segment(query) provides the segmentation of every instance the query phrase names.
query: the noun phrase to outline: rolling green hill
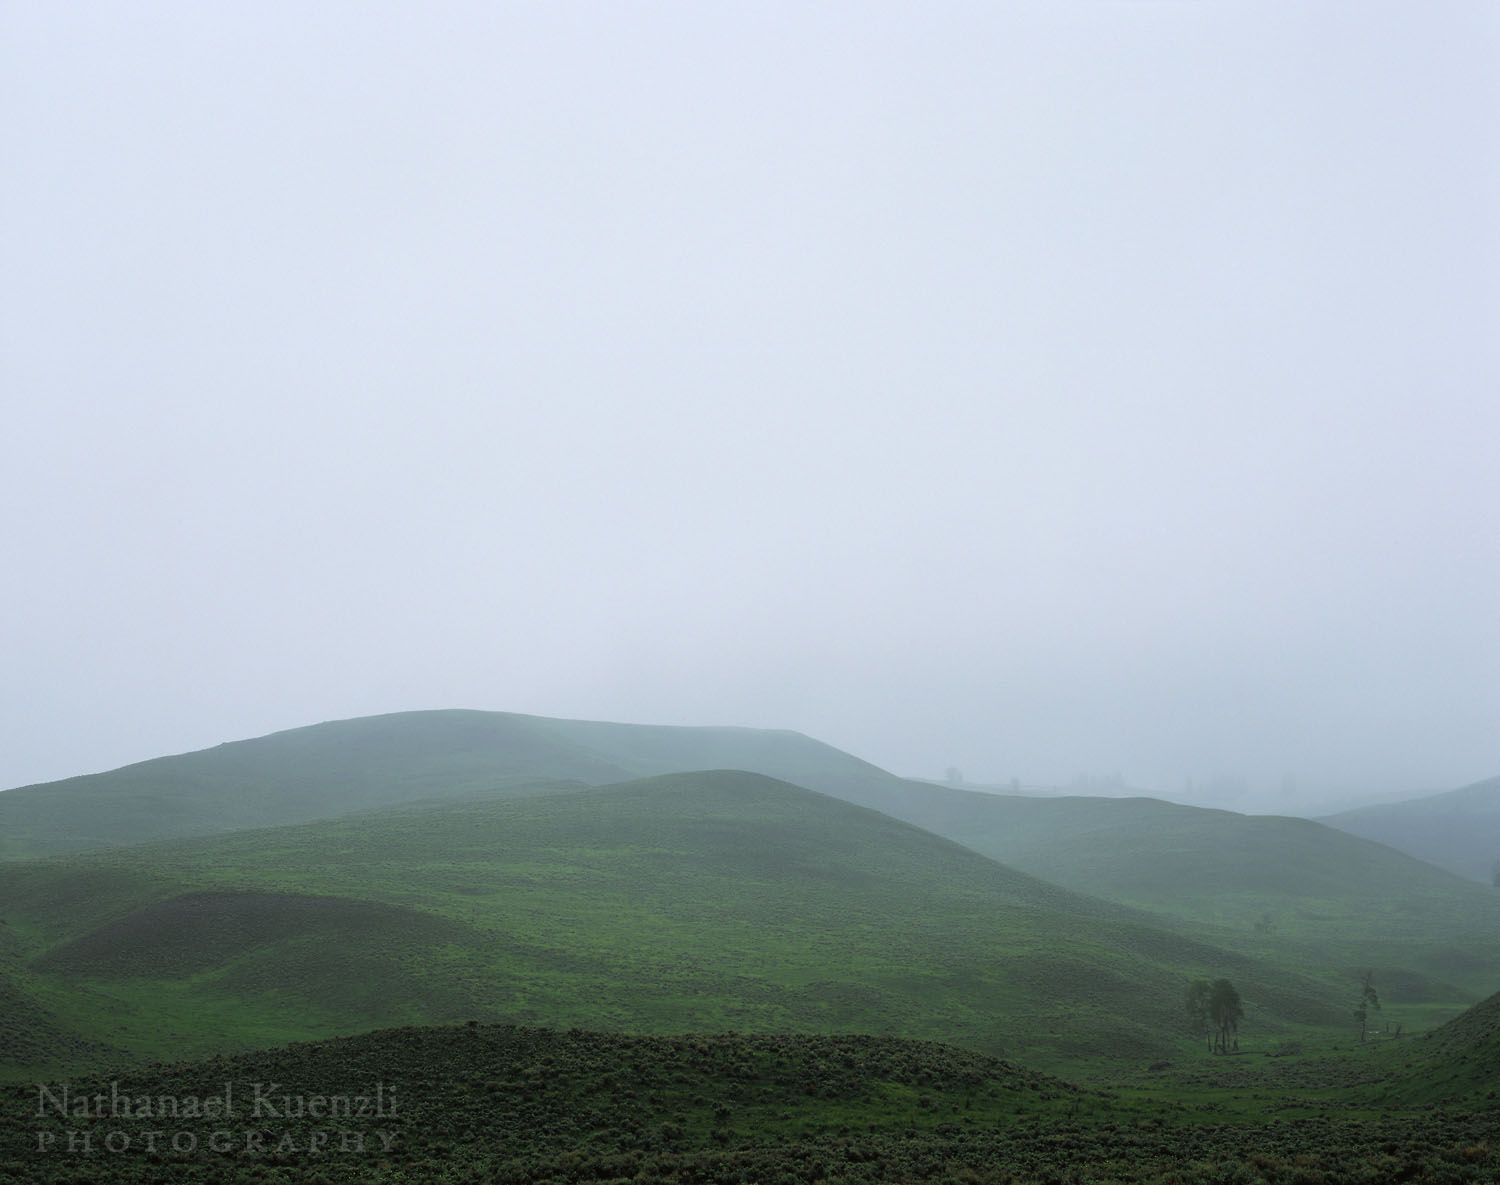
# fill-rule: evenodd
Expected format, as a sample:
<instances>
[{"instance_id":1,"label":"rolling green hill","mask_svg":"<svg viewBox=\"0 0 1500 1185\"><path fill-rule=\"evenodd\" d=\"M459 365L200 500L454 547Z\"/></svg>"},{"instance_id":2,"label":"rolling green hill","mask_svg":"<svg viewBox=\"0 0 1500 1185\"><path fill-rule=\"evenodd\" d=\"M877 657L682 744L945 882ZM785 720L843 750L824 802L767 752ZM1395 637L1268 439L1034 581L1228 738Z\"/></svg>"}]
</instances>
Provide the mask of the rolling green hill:
<instances>
[{"instance_id":1,"label":"rolling green hill","mask_svg":"<svg viewBox=\"0 0 1500 1185\"><path fill-rule=\"evenodd\" d=\"M1010 866L1081 892L1144 909L1207 940L1302 965L1373 966L1393 1001L1462 1007L1474 1002L1500 977L1500 895L1387 847L1305 819L1244 815L1141 798L999 796L930 786L930 794L897 813Z\"/></svg>"},{"instance_id":2,"label":"rolling green hill","mask_svg":"<svg viewBox=\"0 0 1500 1185\"><path fill-rule=\"evenodd\" d=\"M1500 776L1442 794L1396 803L1375 805L1328 816L1319 821L1333 827L1386 845L1464 877L1490 885L1496 869L1500 867Z\"/></svg>"},{"instance_id":3,"label":"rolling green hill","mask_svg":"<svg viewBox=\"0 0 1500 1185\"><path fill-rule=\"evenodd\" d=\"M611 783L642 776L711 768L741 768L859 801L904 783L854 757L793 732L734 728L665 727L562 720L503 713L455 710L404 713L320 724L132 765L116 770L0 792L0 859L50 856L93 848L294 823L427 799L535 794L570 785Z\"/></svg>"},{"instance_id":4,"label":"rolling green hill","mask_svg":"<svg viewBox=\"0 0 1500 1185\"><path fill-rule=\"evenodd\" d=\"M226 835L218 858L232 874L211 883L236 888L234 862L244 857L261 868L255 889L364 899L365 886L265 876L272 857L227 843L231 831L334 818L413 803L470 803L568 794L582 786L705 766L750 769L880 810L1042 879L1156 915L1154 924L1321 979L1333 995L1371 966L1386 997L1412 1026L1437 1023L1479 999L1500 976L1500 896L1382 846L1306 820L1252 817L1143 799L1033 798L987 794L904 780L799 734L748 729L651 727L465 711L407 713L313 726L87 777L0 793L0 852L15 857L202 834ZM46 891L69 894L73 927L97 912L59 883ZM428 1013L392 1008L366 1019L384 1024L423 1019ZM202 870L191 873L182 891L202 886ZM135 861L130 875L147 876L147 862ZM302 1035L343 1031L335 1024Z\"/></svg>"},{"instance_id":5,"label":"rolling green hill","mask_svg":"<svg viewBox=\"0 0 1500 1185\"><path fill-rule=\"evenodd\" d=\"M140 1056L179 1057L406 1023L479 1019L666 1032L684 1029L885 1033L944 1039L1046 1065L1077 1065L1115 1057L1150 1060L1179 1044L1181 987L1189 976L1230 975L1247 1000L1246 1036L1337 1022L1340 1001L1325 982L1150 926L1137 914L998 865L970 850L865 808L754 774L720 770L533 797L433 803L287 827L0 865L0 889L34 1001L70 1025L79 1038L122 1046Z\"/></svg>"},{"instance_id":6,"label":"rolling green hill","mask_svg":"<svg viewBox=\"0 0 1500 1185\"><path fill-rule=\"evenodd\" d=\"M1146 800L1010 798L904 781L802 736L746 730L656 729L460 711L330 724L27 791L0 826L13 858L51 846L61 854L0 863L0 1079L126 1074L164 1092L229 1079L290 1081L330 1093L354 1077L399 1079L415 1103L400 1150L362 1158L236 1156L231 1171L301 1180L618 1178L924 1180L1040 1179L1081 1166L1114 1180L1231 1179L1249 1162L1271 1181L1290 1163L1312 1179L1413 1179L1485 1168L1496 1125L1495 998L1425 1040L1410 1035L1482 995L1500 976L1496 895L1376 844L1304 820L1260 819ZM1182 1033L1181 992L1187 978L1223 976L1245 999L1244 1058L1209 1058ZM226 1163L201 1155L129 1155L93 1165L91 1180L220 1180ZM1360 966L1373 966L1387 1011L1409 1034L1356 1047L1343 1037ZM19 1156L0 1151L0 1182L78 1179L77 1161ZM1093 1082L1131 1082L1118 1093L1090 1093L992 1059L998 1054ZM738 768L676 773L672 764L774 765L826 794ZM958 1043L976 1054L907 1039Z\"/></svg>"},{"instance_id":7,"label":"rolling green hill","mask_svg":"<svg viewBox=\"0 0 1500 1185\"><path fill-rule=\"evenodd\" d=\"M870 806L1050 881L1196 925L1261 936L1270 924L1283 940L1307 940L1351 963L1385 962L1383 949L1396 940L1420 957L1388 964L1393 974L1452 980L1471 1001L1500 971L1486 944L1499 929L1500 904L1390 849L1305 820L1253 817L1150 800L1075 797L1046 799L978 793L904 780L800 734L755 729L654 727L466 711L407 713L322 724L98 774L0 793L0 858L63 854L82 849L301 822L424 800L534 795L658 774L708 768L745 769ZM1486 802L1484 783L1452 801Z\"/></svg>"}]
</instances>

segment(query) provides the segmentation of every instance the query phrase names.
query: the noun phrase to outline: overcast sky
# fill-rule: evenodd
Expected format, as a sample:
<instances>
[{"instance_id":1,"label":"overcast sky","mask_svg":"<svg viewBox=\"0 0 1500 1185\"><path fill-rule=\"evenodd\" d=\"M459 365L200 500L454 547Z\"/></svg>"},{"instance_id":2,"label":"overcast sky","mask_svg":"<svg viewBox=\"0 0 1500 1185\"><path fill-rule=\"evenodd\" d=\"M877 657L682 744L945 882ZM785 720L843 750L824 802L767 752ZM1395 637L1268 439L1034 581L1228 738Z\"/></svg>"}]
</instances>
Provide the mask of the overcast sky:
<instances>
[{"instance_id":1,"label":"overcast sky","mask_svg":"<svg viewBox=\"0 0 1500 1185\"><path fill-rule=\"evenodd\" d=\"M900 773L1048 785L1106 774L1180 800L1239 778L1251 801L1288 811L1333 797L1443 790L1500 772L1500 7L1492 3L486 3L7 3L0 5L0 499L0 786L55 779L323 720L417 708L467 707L636 722L799 729Z\"/></svg>"}]
</instances>

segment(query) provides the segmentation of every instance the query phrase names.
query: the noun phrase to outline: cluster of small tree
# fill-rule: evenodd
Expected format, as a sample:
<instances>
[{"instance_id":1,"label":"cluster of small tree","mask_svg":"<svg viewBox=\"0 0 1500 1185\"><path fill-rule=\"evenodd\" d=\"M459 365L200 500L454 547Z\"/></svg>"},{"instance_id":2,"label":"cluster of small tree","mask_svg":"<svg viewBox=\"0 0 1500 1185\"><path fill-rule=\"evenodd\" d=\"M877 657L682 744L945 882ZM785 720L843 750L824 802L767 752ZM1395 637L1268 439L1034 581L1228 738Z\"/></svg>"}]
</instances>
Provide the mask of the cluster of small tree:
<instances>
[{"instance_id":1,"label":"cluster of small tree","mask_svg":"<svg viewBox=\"0 0 1500 1185\"><path fill-rule=\"evenodd\" d=\"M1227 1053L1237 1049L1237 1027L1244 1014L1242 1000L1230 981L1221 978L1211 982L1205 979L1193 980L1186 988L1184 1005L1192 1034L1200 1039L1206 1039L1210 1053ZM1366 1041L1369 1010L1380 1010L1381 1006L1373 981L1373 971L1366 970L1362 972L1360 997L1353 1016L1360 1026L1360 1042Z\"/></svg>"},{"instance_id":2,"label":"cluster of small tree","mask_svg":"<svg viewBox=\"0 0 1500 1185\"><path fill-rule=\"evenodd\" d=\"M1221 978L1212 982L1202 979L1191 982L1186 989L1185 1006L1193 1036L1207 1038L1210 1052L1229 1053L1232 1045L1237 1050L1237 1027L1244 1014L1241 998L1230 981Z\"/></svg>"}]
</instances>

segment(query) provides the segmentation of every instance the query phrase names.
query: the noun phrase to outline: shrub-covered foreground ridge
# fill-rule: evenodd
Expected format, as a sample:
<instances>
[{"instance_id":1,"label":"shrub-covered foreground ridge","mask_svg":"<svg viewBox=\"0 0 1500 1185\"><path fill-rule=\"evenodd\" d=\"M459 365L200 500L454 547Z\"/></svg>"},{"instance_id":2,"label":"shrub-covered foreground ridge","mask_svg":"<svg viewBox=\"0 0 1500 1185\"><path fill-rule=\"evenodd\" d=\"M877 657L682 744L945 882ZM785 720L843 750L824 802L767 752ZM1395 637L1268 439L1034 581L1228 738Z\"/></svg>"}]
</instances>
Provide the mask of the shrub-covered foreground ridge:
<instances>
[{"instance_id":1,"label":"shrub-covered foreground ridge","mask_svg":"<svg viewBox=\"0 0 1500 1185\"><path fill-rule=\"evenodd\" d=\"M1500 1110L1482 1080L1454 1079L1463 1092L1440 1107L1423 1100L1454 1061L1453 1041L1401 1042L1324 1059L1206 1058L1181 1075L1160 1071L1115 1090L1086 1089L977 1053L932 1042L869 1036L644 1036L473 1024L392 1030L198 1062L160 1065L107 1077L0 1087L0 1182L202 1181L676 1182L1463 1182L1500 1180ZM1495 1051L1466 1041L1462 1066L1489 1066Z\"/></svg>"}]
</instances>

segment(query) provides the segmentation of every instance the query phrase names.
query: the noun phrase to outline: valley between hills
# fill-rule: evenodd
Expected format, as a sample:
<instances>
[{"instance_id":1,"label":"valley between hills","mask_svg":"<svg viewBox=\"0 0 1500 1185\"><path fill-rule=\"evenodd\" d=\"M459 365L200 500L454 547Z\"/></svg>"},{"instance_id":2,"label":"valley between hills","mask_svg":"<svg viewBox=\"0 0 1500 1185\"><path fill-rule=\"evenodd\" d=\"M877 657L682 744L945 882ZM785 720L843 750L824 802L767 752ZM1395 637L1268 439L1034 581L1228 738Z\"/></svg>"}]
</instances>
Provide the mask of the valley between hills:
<instances>
[{"instance_id":1,"label":"valley between hills","mask_svg":"<svg viewBox=\"0 0 1500 1185\"><path fill-rule=\"evenodd\" d=\"M543 1181L1478 1181L1500 1174L1500 889L1325 822L1239 815L1140 798L1020 798L905 780L799 734L735 728L668 728L447 710L328 723L0 794L0 1181L228 1180ZM1188 983L1229 979L1244 1004L1231 1051L1213 1055L1183 1008ZM369 1124L305 1105L371 1087L400 1089L401 1110ZM53 1105L68 1096L148 1100L123 1114ZM1500 780L1459 795L1481 831ZM228 1096L241 1112L186 1115L181 1100ZM242 1112L270 1082L301 1107ZM1380 993L1363 1035L1353 1017L1365 973ZM149 1100L178 1100L164 1127Z\"/></svg>"}]
</instances>

